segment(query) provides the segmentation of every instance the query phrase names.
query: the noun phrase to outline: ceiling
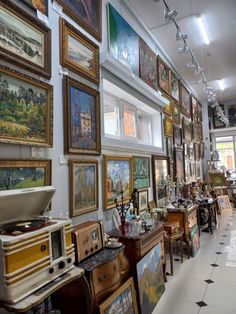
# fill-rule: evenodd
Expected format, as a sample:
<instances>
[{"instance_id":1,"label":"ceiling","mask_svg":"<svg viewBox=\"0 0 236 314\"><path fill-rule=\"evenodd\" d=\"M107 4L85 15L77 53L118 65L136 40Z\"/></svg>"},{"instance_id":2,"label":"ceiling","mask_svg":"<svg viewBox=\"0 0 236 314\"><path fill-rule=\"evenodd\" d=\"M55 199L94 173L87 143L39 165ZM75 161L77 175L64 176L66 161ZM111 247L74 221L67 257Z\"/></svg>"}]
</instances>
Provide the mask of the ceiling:
<instances>
[{"instance_id":1,"label":"ceiling","mask_svg":"<svg viewBox=\"0 0 236 314\"><path fill-rule=\"evenodd\" d=\"M187 42L194 54L198 63L202 67L209 86L213 87L216 93L216 97L219 103L236 100L236 0L165 0L170 9L175 9L178 13L175 19L182 32L188 34ZM183 41L176 41L176 28L172 21L165 21L164 16L164 4L162 0L125 0L135 14L140 18L153 34L159 45L168 56L174 65L177 71L192 88L201 102L206 101L207 96L204 90L204 85L200 82L200 75L194 74L193 69L188 67L187 63L191 62L191 57L189 53L184 53L178 54L177 49L183 46ZM197 15L201 16L207 32L210 44L206 45L203 40L197 20ZM218 79L222 80L225 87L224 91L221 92Z\"/></svg>"}]
</instances>

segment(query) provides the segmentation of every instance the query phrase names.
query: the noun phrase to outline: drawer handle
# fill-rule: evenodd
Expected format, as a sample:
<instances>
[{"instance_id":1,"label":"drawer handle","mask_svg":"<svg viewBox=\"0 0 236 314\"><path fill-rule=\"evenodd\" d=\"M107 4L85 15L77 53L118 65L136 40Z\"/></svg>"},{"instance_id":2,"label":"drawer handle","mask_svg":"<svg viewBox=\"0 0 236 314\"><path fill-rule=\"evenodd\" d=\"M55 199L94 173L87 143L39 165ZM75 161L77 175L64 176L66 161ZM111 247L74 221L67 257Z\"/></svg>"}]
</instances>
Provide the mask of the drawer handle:
<instances>
[{"instance_id":1,"label":"drawer handle","mask_svg":"<svg viewBox=\"0 0 236 314\"><path fill-rule=\"evenodd\" d=\"M98 281L101 282L105 281L108 277L107 274L103 274L99 276L98 277Z\"/></svg>"},{"instance_id":2,"label":"drawer handle","mask_svg":"<svg viewBox=\"0 0 236 314\"><path fill-rule=\"evenodd\" d=\"M46 245L42 245L41 248L40 248L43 253L46 249Z\"/></svg>"}]
</instances>

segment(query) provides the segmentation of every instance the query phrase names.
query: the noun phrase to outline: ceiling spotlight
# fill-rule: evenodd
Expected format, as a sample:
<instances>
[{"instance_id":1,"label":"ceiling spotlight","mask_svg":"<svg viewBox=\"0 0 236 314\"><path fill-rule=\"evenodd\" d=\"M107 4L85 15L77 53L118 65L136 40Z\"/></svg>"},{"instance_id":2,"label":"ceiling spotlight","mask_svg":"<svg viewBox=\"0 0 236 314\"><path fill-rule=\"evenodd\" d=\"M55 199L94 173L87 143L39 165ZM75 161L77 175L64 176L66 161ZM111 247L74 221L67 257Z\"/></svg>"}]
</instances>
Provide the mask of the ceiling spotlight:
<instances>
[{"instance_id":1,"label":"ceiling spotlight","mask_svg":"<svg viewBox=\"0 0 236 314\"><path fill-rule=\"evenodd\" d=\"M205 69L201 67L200 67L197 65L196 65L194 70L194 74L200 74L200 72L201 72Z\"/></svg>"},{"instance_id":2,"label":"ceiling spotlight","mask_svg":"<svg viewBox=\"0 0 236 314\"><path fill-rule=\"evenodd\" d=\"M196 62L192 57L192 61L187 64L188 67L191 68L195 68L196 66Z\"/></svg>"},{"instance_id":3,"label":"ceiling spotlight","mask_svg":"<svg viewBox=\"0 0 236 314\"><path fill-rule=\"evenodd\" d=\"M182 34L179 28L177 28L176 39L177 40L185 39L185 41L188 37L188 35L186 34Z\"/></svg>"},{"instance_id":4,"label":"ceiling spotlight","mask_svg":"<svg viewBox=\"0 0 236 314\"><path fill-rule=\"evenodd\" d=\"M187 43L184 42L184 47L180 48L178 48L178 53L188 53L189 51L189 45L188 47Z\"/></svg>"},{"instance_id":5,"label":"ceiling spotlight","mask_svg":"<svg viewBox=\"0 0 236 314\"><path fill-rule=\"evenodd\" d=\"M165 8L164 14L164 18L167 19L168 19L168 18L172 20L173 19L177 16L177 11L175 10L170 10L167 8L166 10Z\"/></svg>"}]
</instances>

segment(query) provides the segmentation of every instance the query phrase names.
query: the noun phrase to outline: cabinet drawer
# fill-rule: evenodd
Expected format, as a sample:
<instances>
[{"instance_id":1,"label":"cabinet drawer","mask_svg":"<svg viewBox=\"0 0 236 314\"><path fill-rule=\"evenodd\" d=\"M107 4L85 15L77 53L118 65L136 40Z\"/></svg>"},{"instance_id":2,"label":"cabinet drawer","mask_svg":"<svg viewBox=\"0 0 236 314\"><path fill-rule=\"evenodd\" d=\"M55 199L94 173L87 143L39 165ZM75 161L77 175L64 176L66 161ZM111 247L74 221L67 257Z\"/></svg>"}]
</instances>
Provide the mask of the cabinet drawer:
<instances>
[{"instance_id":1,"label":"cabinet drawer","mask_svg":"<svg viewBox=\"0 0 236 314\"><path fill-rule=\"evenodd\" d=\"M195 225L197 224L197 212L195 211L189 215L188 218L188 227L191 228Z\"/></svg>"},{"instance_id":2,"label":"cabinet drawer","mask_svg":"<svg viewBox=\"0 0 236 314\"><path fill-rule=\"evenodd\" d=\"M120 273L118 261L119 260L115 259L110 262L106 264L102 265L95 269L94 270L92 274L92 283L94 291L95 296L98 294L102 291L112 286L118 282L120 281Z\"/></svg>"}]
</instances>

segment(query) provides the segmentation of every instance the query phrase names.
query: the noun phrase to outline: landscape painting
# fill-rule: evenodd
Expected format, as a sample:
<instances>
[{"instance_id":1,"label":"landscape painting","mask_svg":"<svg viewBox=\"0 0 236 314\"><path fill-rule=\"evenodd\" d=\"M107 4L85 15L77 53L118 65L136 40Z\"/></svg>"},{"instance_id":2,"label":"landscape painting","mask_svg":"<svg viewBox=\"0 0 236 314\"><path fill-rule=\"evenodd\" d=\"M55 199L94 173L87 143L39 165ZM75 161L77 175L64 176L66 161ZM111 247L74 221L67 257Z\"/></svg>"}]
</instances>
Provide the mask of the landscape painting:
<instances>
[{"instance_id":1,"label":"landscape painting","mask_svg":"<svg viewBox=\"0 0 236 314\"><path fill-rule=\"evenodd\" d=\"M24 67L29 70L47 78L51 77L51 52L50 48L51 36L51 31L43 24L29 15L23 12L21 12L13 5L9 6L9 8L7 3L2 4L2 1L0 4L0 56L12 63Z\"/></svg>"},{"instance_id":2,"label":"landscape painting","mask_svg":"<svg viewBox=\"0 0 236 314\"><path fill-rule=\"evenodd\" d=\"M109 29L109 51L112 56L128 68L132 72L138 76L139 76L139 37L135 31L131 27L109 3L108 7Z\"/></svg>"},{"instance_id":3,"label":"landscape painting","mask_svg":"<svg viewBox=\"0 0 236 314\"><path fill-rule=\"evenodd\" d=\"M135 156L134 158L133 156L134 181L134 188L140 189L141 188L146 188L150 186L150 159L147 157L139 157Z\"/></svg>"},{"instance_id":4,"label":"landscape painting","mask_svg":"<svg viewBox=\"0 0 236 314\"><path fill-rule=\"evenodd\" d=\"M163 278L162 253L160 244L158 244L137 263L137 274L138 280L139 296L141 308L141 313L150 314L152 313L156 305L160 299L165 290L164 278Z\"/></svg>"},{"instance_id":5,"label":"landscape painting","mask_svg":"<svg viewBox=\"0 0 236 314\"><path fill-rule=\"evenodd\" d=\"M170 74L170 94L178 103L179 101L179 81L176 75L171 71Z\"/></svg>"},{"instance_id":6,"label":"landscape painting","mask_svg":"<svg viewBox=\"0 0 236 314\"><path fill-rule=\"evenodd\" d=\"M131 157L122 157L108 156L104 156L103 160L104 162L103 170L104 172L104 208L108 209L109 208L115 207L115 199L120 201L123 194L124 201L126 202L130 200L131 193L133 189L133 175L132 177L133 169L133 162Z\"/></svg>"},{"instance_id":7,"label":"landscape painting","mask_svg":"<svg viewBox=\"0 0 236 314\"><path fill-rule=\"evenodd\" d=\"M43 14L47 16L48 16L48 0L22 0L26 3L31 7L39 11Z\"/></svg>"},{"instance_id":8,"label":"landscape painting","mask_svg":"<svg viewBox=\"0 0 236 314\"><path fill-rule=\"evenodd\" d=\"M5 67L0 67L0 142L19 144L24 144L42 146L52 146L52 87L49 85L20 74Z\"/></svg>"},{"instance_id":9,"label":"landscape painting","mask_svg":"<svg viewBox=\"0 0 236 314\"><path fill-rule=\"evenodd\" d=\"M38 187L44 186L51 185L51 160L0 160L0 190L10 190L27 188Z\"/></svg>"},{"instance_id":10,"label":"landscape painting","mask_svg":"<svg viewBox=\"0 0 236 314\"><path fill-rule=\"evenodd\" d=\"M60 47L60 54L61 64L65 67L70 69L74 71L88 79L96 83L100 82L99 81L99 47L76 29L66 21L64 19L60 19L60 35L61 40Z\"/></svg>"},{"instance_id":11,"label":"landscape painting","mask_svg":"<svg viewBox=\"0 0 236 314\"><path fill-rule=\"evenodd\" d=\"M168 67L160 57L158 57L158 81L160 89L162 90L168 94L170 93L170 71Z\"/></svg>"},{"instance_id":12,"label":"landscape painting","mask_svg":"<svg viewBox=\"0 0 236 314\"><path fill-rule=\"evenodd\" d=\"M157 61L156 56L155 54L145 42L144 40L140 38L139 46L140 52L140 75L141 79L149 85L154 89L157 90Z\"/></svg>"},{"instance_id":13,"label":"landscape painting","mask_svg":"<svg viewBox=\"0 0 236 314\"><path fill-rule=\"evenodd\" d=\"M57 0L57 1L63 8L65 12L69 15L77 22L87 31L94 36L97 40L101 41L102 37L102 0L72 0L74 1L68 0Z\"/></svg>"},{"instance_id":14,"label":"landscape painting","mask_svg":"<svg viewBox=\"0 0 236 314\"><path fill-rule=\"evenodd\" d=\"M84 214L98 209L98 161L91 161L85 160L87 161L70 160L70 218L75 216Z\"/></svg>"},{"instance_id":15,"label":"landscape painting","mask_svg":"<svg viewBox=\"0 0 236 314\"><path fill-rule=\"evenodd\" d=\"M187 89L181 84L181 106L182 112L186 117L191 118L191 110L190 95Z\"/></svg>"},{"instance_id":16,"label":"landscape painting","mask_svg":"<svg viewBox=\"0 0 236 314\"><path fill-rule=\"evenodd\" d=\"M64 105L65 129L65 153L82 154L90 154L99 155L101 150L100 143L100 109L99 92L83 84L68 77L66 77L64 83L65 83L66 97Z\"/></svg>"},{"instance_id":17,"label":"landscape painting","mask_svg":"<svg viewBox=\"0 0 236 314\"><path fill-rule=\"evenodd\" d=\"M119 288L100 305L100 314L138 314L138 310L137 306L136 295L133 278L132 277L129 279Z\"/></svg>"}]
</instances>

